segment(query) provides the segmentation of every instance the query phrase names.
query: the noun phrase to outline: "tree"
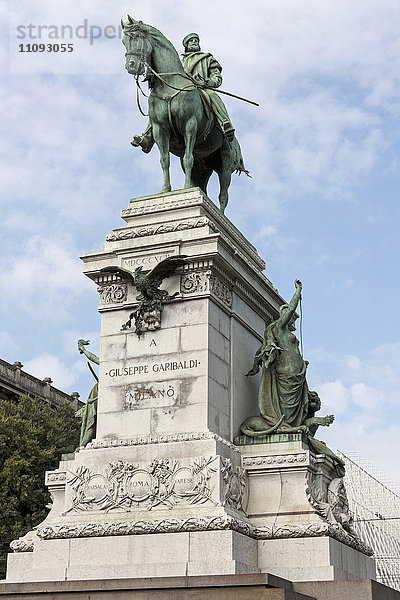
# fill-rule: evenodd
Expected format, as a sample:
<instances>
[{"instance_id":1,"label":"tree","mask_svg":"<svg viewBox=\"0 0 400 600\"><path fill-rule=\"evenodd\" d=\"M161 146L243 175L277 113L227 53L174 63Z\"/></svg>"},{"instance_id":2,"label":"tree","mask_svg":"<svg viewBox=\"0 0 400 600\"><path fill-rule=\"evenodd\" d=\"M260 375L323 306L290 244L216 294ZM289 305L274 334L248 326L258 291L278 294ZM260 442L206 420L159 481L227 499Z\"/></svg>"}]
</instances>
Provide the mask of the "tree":
<instances>
[{"instance_id":1,"label":"tree","mask_svg":"<svg viewBox=\"0 0 400 600\"><path fill-rule=\"evenodd\" d=\"M63 404L56 408L40 399L23 396L17 403L0 399L0 504L1 508L0 517L0 579L5 577L6 557L11 541L25 534L44 519L47 513L46 506L51 500L44 484L44 471L56 469L62 453L72 452L79 444L80 421L75 418L73 409L67 404Z\"/></svg>"}]
</instances>

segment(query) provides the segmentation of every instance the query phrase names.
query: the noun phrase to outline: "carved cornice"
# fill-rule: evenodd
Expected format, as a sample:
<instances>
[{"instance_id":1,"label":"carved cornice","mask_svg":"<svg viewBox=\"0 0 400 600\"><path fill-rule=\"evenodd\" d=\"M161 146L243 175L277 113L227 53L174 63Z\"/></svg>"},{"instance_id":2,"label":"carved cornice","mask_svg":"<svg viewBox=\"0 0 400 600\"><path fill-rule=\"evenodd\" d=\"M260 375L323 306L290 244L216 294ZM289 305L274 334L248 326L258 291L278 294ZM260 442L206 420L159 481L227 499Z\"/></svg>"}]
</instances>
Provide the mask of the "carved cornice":
<instances>
[{"instance_id":1,"label":"carved cornice","mask_svg":"<svg viewBox=\"0 0 400 600\"><path fill-rule=\"evenodd\" d=\"M196 261L188 263L183 267L180 284L180 290L183 295L209 293L219 300L229 308L231 308L233 303L233 287L234 283L233 279L229 276L228 272L215 263L212 259Z\"/></svg>"},{"instance_id":2,"label":"carved cornice","mask_svg":"<svg viewBox=\"0 0 400 600\"><path fill-rule=\"evenodd\" d=\"M217 256L211 256L198 259L188 259L181 269L181 274L188 274L193 272L198 273L196 272L203 273L209 271L208 277L212 274L216 275L220 279L229 287L233 287L236 281L236 277L234 277L216 260Z\"/></svg>"},{"instance_id":3,"label":"carved cornice","mask_svg":"<svg viewBox=\"0 0 400 600\"><path fill-rule=\"evenodd\" d=\"M196 218L198 219L176 221L158 224L151 226L144 226L136 228L128 228L114 231L114 232L106 236L106 241L111 242L120 241L155 235L200 228L208 226L214 231L218 231L214 223L206 217Z\"/></svg>"},{"instance_id":4,"label":"carved cornice","mask_svg":"<svg viewBox=\"0 0 400 600\"><path fill-rule=\"evenodd\" d=\"M187 261L181 268L181 273L184 274L192 272L203 271L210 270L214 265L214 257L210 257L206 258L187 259Z\"/></svg>"},{"instance_id":5,"label":"carved cornice","mask_svg":"<svg viewBox=\"0 0 400 600\"><path fill-rule=\"evenodd\" d=\"M200 194L194 194L190 197L183 192L180 198L172 196L162 197L162 203L160 197L137 199L130 203L129 207L121 211L121 217L124 219L131 217L152 213L163 212L175 208L191 207L192 206L200 205L207 202L205 197ZM218 210L216 206L214 210ZM207 204L211 203L209 200Z\"/></svg>"},{"instance_id":6,"label":"carved cornice","mask_svg":"<svg viewBox=\"0 0 400 600\"><path fill-rule=\"evenodd\" d=\"M168 533L221 530L233 530L252 537L253 530L252 526L245 522L229 516L207 516L205 517L193 517L182 519L177 518L112 522L74 523L61 523L48 525L37 530L37 535L42 539L55 539L89 537L98 537L116 535L140 535L156 533Z\"/></svg>"},{"instance_id":7,"label":"carved cornice","mask_svg":"<svg viewBox=\"0 0 400 600\"><path fill-rule=\"evenodd\" d=\"M228 286L209 270L205 271L188 273L181 276L180 288L181 294L205 293L209 292L223 303L229 308L231 308L233 303L233 294L232 289Z\"/></svg>"},{"instance_id":8,"label":"carved cornice","mask_svg":"<svg viewBox=\"0 0 400 600\"><path fill-rule=\"evenodd\" d=\"M259 526L255 527L239 519L228 516L207 516L205 517L192 517L184 519L177 518L112 522L72 523L59 523L49 524L43 527L38 526L37 535L40 539L65 539L85 537L98 537L118 535L142 535L156 533L168 533L221 530L233 530L260 540L267 539L302 538L329 536L344 544L353 548L370 557L374 551L361 541L349 535L339 526L333 526L323 522L305 525L285 525L270 527ZM31 551L29 550L13 550L17 551Z\"/></svg>"},{"instance_id":9,"label":"carved cornice","mask_svg":"<svg viewBox=\"0 0 400 600\"><path fill-rule=\"evenodd\" d=\"M304 525L296 525L264 526L254 527L254 537L258 539L274 539L295 538L329 536L346 545L368 556L373 556L373 550L356 536L351 535L344 530L340 525L332 525L321 520L320 522Z\"/></svg>"},{"instance_id":10,"label":"carved cornice","mask_svg":"<svg viewBox=\"0 0 400 600\"><path fill-rule=\"evenodd\" d=\"M106 448L124 446L130 446L154 444L177 442L195 441L202 440L213 440L222 444L239 453L238 447L218 435L211 432L188 432L188 433L157 435L144 436L128 438L106 439L99 439L93 441L85 447L85 451L89 449Z\"/></svg>"},{"instance_id":11,"label":"carved cornice","mask_svg":"<svg viewBox=\"0 0 400 600\"><path fill-rule=\"evenodd\" d=\"M249 470L260 467L267 468L275 468L281 466L290 466L305 465L307 462L307 452L300 452L298 453L294 453L271 455L244 456L242 460L243 464L243 467Z\"/></svg>"},{"instance_id":12,"label":"carved cornice","mask_svg":"<svg viewBox=\"0 0 400 600\"><path fill-rule=\"evenodd\" d=\"M295 525L291 524L285 525L285 524L278 526L273 525L271 526L259 526L254 528L254 536L258 539L276 539L310 537L329 535L329 525L322 521L320 522L304 525L305 524Z\"/></svg>"},{"instance_id":13,"label":"carved cornice","mask_svg":"<svg viewBox=\"0 0 400 600\"><path fill-rule=\"evenodd\" d=\"M93 279L98 286L103 286L110 285L122 282L125 280L118 274L114 273L100 273L95 275Z\"/></svg>"},{"instance_id":14,"label":"carved cornice","mask_svg":"<svg viewBox=\"0 0 400 600\"><path fill-rule=\"evenodd\" d=\"M262 270L266 268L265 262L261 259L255 251L250 251L250 253L248 248L246 248L252 259L252 260L243 252L238 248L236 244L231 241L225 234L219 231L221 238L225 243L227 247L233 249L233 254L238 257L249 267L252 272L256 271L259 276Z\"/></svg>"},{"instance_id":15,"label":"carved cornice","mask_svg":"<svg viewBox=\"0 0 400 600\"><path fill-rule=\"evenodd\" d=\"M146 200L133 202L130 207L121 211L121 217L125 219L139 215L164 211L176 208L181 208L199 205L203 205L213 218L213 229L220 234L229 247L233 248L236 254L240 256L253 270L261 271L265 268L265 264L254 247L240 232L219 210L210 200L200 192L191 197L183 193L180 198L174 197L165 197L161 203L159 198L150 198ZM228 233L231 239L224 234L225 230ZM239 248L245 249L245 253L241 250ZM245 257L246 252L250 258ZM146 201L146 205L142 204Z\"/></svg>"},{"instance_id":16,"label":"carved cornice","mask_svg":"<svg viewBox=\"0 0 400 600\"><path fill-rule=\"evenodd\" d=\"M244 279L237 273L234 275L217 262L214 257L206 259L195 260L186 263L182 269L181 282L180 290L183 295L211 293L225 304L230 309L233 303L233 293L236 293L250 306L267 322L273 321L276 317L273 307L267 304L256 290Z\"/></svg>"},{"instance_id":17,"label":"carved cornice","mask_svg":"<svg viewBox=\"0 0 400 600\"><path fill-rule=\"evenodd\" d=\"M237 273L230 272L216 261L214 256L189 262L182 268L181 285L180 291L184 295L198 293L210 293L230 309L233 304L233 293L236 293L248 304L268 323L276 317L273 306L267 303L260 293L253 288L248 282L245 275L241 276ZM101 294L101 298L110 298L110 295L115 295L112 289L102 291L103 286L118 284L123 278L114 274L108 274L94 277L95 282L99 285L98 290ZM220 233L220 237L225 241L227 248L233 251L236 257L241 257L251 270L249 272L253 278L256 270L256 277L261 277L264 284L267 280L227 237ZM121 239L129 239L131 230L123 230L114 234ZM209 220L205 217L192 222L193 226L198 223L203 224ZM116 302L110 300L101 302L104 308L109 304ZM277 290L271 288L272 297L279 297ZM141 228L140 231L145 229L150 236L150 229L155 230L157 226L146 228ZM171 224L165 224L165 227L175 227ZM269 297L267 288L265 294ZM207 223L211 227L211 222Z\"/></svg>"}]
</instances>

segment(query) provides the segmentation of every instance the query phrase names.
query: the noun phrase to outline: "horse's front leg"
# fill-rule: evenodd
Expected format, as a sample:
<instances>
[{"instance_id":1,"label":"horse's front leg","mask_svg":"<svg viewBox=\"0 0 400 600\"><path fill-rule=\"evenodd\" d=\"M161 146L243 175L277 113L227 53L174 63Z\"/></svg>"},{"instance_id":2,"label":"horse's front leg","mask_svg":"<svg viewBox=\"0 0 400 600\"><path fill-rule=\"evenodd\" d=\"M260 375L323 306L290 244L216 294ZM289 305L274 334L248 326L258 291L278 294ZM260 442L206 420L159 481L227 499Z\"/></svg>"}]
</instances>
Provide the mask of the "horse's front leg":
<instances>
[{"instance_id":1,"label":"horse's front leg","mask_svg":"<svg viewBox=\"0 0 400 600\"><path fill-rule=\"evenodd\" d=\"M167 131L157 124L153 124L153 134L155 142L159 150L160 154L160 163L162 168L164 180L163 185L161 192L167 192L171 191L170 172L169 168L170 168L169 140L169 134Z\"/></svg>"},{"instance_id":2,"label":"horse's front leg","mask_svg":"<svg viewBox=\"0 0 400 600\"><path fill-rule=\"evenodd\" d=\"M190 117L185 125L184 139L185 143L185 150L184 155L182 160L185 176L185 180L184 189L193 187L192 176L192 170L194 161L193 152L196 139L197 131L197 121L195 117Z\"/></svg>"}]
</instances>

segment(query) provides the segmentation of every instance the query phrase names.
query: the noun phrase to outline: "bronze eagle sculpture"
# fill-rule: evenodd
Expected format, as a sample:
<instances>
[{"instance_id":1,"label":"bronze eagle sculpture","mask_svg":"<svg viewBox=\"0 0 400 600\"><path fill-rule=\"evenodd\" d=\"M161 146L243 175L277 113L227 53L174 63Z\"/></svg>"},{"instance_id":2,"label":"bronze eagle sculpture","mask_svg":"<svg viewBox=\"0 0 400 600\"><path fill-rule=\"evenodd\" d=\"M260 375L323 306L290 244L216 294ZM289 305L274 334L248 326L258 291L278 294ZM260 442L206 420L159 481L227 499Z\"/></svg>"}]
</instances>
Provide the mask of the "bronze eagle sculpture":
<instances>
[{"instance_id":1,"label":"bronze eagle sculpture","mask_svg":"<svg viewBox=\"0 0 400 600\"><path fill-rule=\"evenodd\" d=\"M139 293L136 297L139 305L134 312L130 315L128 320L122 327L123 330L131 328L133 318L135 321L135 328L136 334L140 337L144 330L154 330L160 328L161 313L163 309L163 303L176 297L178 292L171 295L165 290L159 289L163 280L175 274L177 268L183 266L186 261L186 255L179 256L171 256L161 261L149 272L145 273L142 266L137 267L133 272L125 268L117 266L106 267L101 269L102 272L110 272L117 273L122 277L129 280Z\"/></svg>"}]
</instances>

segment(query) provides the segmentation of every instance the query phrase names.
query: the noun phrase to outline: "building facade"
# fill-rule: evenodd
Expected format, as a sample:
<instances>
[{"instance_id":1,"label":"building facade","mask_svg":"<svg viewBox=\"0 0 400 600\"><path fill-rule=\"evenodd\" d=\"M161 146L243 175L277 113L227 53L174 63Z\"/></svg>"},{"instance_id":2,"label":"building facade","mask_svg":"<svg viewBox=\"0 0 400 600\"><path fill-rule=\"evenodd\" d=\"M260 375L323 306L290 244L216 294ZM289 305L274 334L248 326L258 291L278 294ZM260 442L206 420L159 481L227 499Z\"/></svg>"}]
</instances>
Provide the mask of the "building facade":
<instances>
[{"instance_id":1,"label":"building facade","mask_svg":"<svg viewBox=\"0 0 400 600\"><path fill-rule=\"evenodd\" d=\"M20 396L27 395L40 398L56 407L64 403L70 404L73 409L77 410L83 404L79 399L79 392L74 392L70 395L52 386L52 381L50 377L47 377L42 380L22 370L23 365L17 361L12 364L0 359L0 399L17 400Z\"/></svg>"}]
</instances>

